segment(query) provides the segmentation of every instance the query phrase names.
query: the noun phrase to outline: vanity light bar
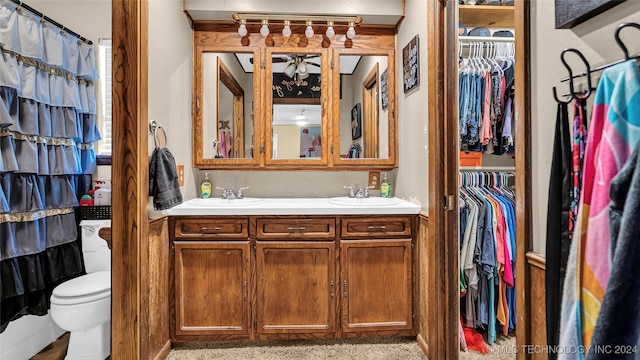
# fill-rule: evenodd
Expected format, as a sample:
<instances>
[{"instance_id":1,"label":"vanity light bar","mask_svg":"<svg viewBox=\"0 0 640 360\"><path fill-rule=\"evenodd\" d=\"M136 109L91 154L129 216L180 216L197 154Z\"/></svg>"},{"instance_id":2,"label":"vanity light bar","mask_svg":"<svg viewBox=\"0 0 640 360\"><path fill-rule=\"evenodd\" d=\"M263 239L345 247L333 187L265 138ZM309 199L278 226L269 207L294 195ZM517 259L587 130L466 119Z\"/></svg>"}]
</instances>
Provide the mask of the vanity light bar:
<instances>
[{"instance_id":1,"label":"vanity light bar","mask_svg":"<svg viewBox=\"0 0 640 360\"><path fill-rule=\"evenodd\" d=\"M247 35L246 25L251 23L256 24L262 24L260 33L266 37L269 33L268 25L273 24L280 23L284 26L283 31L283 35L287 37L291 35L290 25L306 25L305 35L309 37L313 36L312 24L326 24L327 28L326 33L327 37L332 38L335 34L334 27L342 26L348 28L346 35L350 40L356 36L355 27L360 25L362 18L358 16L332 16L310 15L289 15L267 14L236 13L232 16L235 22L240 24L238 32L243 37Z\"/></svg>"}]
</instances>

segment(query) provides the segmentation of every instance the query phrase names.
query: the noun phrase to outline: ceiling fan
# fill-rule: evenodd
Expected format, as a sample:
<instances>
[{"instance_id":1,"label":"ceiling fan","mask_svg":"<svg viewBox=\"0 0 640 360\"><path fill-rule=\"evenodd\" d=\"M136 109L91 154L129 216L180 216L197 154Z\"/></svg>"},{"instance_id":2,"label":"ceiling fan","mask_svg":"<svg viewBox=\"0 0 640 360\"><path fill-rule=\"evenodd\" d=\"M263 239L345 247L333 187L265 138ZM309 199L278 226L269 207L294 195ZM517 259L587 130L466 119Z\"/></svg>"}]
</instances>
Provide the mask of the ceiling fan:
<instances>
[{"instance_id":1,"label":"ceiling fan","mask_svg":"<svg viewBox=\"0 0 640 360\"><path fill-rule=\"evenodd\" d=\"M309 65L314 66L320 68L320 64L309 61L311 59L316 58L320 56L319 54L313 54L299 55L293 54L291 55L284 55L277 57L274 56L272 59L272 63L288 63L283 71L284 74L293 79L297 82L301 80L306 79L309 75ZM249 62L253 63L253 58L251 58Z\"/></svg>"}]
</instances>

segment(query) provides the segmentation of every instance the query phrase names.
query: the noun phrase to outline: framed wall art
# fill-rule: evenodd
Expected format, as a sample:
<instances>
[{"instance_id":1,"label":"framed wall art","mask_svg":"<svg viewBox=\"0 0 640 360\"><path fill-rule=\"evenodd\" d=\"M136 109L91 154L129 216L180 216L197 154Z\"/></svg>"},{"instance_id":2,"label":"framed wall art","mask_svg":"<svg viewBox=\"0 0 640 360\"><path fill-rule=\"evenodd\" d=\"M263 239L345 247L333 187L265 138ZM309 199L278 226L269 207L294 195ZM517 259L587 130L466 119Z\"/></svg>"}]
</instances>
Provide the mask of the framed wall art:
<instances>
[{"instance_id":1,"label":"framed wall art","mask_svg":"<svg viewBox=\"0 0 640 360\"><path fill-rule=\"evenodd\" d=\"M351 120L352 136L352 140L359 139L362 135L362 116L361 103L357 103L351 110Z\"/></svg>"}]
</instances>

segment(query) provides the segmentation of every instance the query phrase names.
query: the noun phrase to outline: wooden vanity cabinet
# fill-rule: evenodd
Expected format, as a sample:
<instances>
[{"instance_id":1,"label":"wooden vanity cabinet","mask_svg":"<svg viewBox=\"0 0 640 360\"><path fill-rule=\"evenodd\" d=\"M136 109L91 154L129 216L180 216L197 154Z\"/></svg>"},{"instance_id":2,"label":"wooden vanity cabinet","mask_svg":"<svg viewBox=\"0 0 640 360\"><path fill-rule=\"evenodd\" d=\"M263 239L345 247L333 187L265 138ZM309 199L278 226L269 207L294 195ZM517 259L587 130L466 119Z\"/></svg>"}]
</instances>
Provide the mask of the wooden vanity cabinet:
<instances>
[{"instance_id":1,"label":"wooden vanity cabinet","mask_svg":"<svg viewBox=\"0 0 640 360\"><path fill-rule=\"evenodd\" d=\"M377 217L356 217L342 218L342 228L340 246L342 316L341 317L342 332L344 337L361 336L368 333L380 335L413 335L413 320L414 308L412 218L407 216L387 217Z\"/></svg>"},{"instance_id":2,"label":"wooden vanity cabinet","mask_svg":"<svg viewBox=\"0 0 640 360\"><path fill-rule=\"evenodd\" d=\"M250 266L251 250L248 235L248 219L179 219L173 221L173 236L175 305L174 338L187 341L209 340L213 336L219 339L246 339L250 337L251 324L250 309Z\"/></svg>"},{"instance_id":3,"label":"wooden vanity cabinet","mask_svg":"<svg viewBox=\"0 0 640 360\"><path fill-rule=\"evenodd\" d=\"M415 292L413 251L416 215L372 216L311 216L178 217L172 218L175 286L173 341L197 341L243 339L290 339L377 336L415 336L414 321Z\"/></svg>"},{"instance_id":4,"label":"wooden vanity cabinet","mask_svg":"<svg viewBox=\"0 0 640 360\"><path fill-rule=\"evenodd\" d=\"M257 338L286 338L303 336L313 338L335 337L336 327L336 267L335 217L318 217L306 218L279 217L275 218L257 218L256 223L256 328Z\"/></svg>"}]
</instances>

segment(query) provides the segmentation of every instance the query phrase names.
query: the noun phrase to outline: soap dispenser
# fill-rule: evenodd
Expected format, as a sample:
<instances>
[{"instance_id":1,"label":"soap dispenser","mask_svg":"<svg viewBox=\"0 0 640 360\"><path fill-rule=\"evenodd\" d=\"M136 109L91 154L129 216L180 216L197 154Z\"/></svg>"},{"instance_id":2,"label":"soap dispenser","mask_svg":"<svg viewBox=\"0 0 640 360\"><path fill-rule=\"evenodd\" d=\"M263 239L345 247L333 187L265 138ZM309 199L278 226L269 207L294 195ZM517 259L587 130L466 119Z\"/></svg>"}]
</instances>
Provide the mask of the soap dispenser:
<instances>
[{"instance_id":1,"label":"soap dispenser","mask_svg":"<svg viewBox=\"0 0 640 360\"><path fill-rule=\"evenodd\" d=\"M392 190L391 185L387 178L387 172L383 173L383 179L381 180L380 187L380 191L381 197L389 198L393 197L391 196L391 192Z\"/></svg>"},{"instance_id":2,"label":"soap dispenser","mask_svg":"<svg viewBox=\"0 0 640 360\"><path fill-rule=\"evenodd\" d=\"M202 182L201 185L201 198L207 198L211 197L212 185L208 177L208 173L205 173L205 177Z\"/></svg>"}]
</instances>

